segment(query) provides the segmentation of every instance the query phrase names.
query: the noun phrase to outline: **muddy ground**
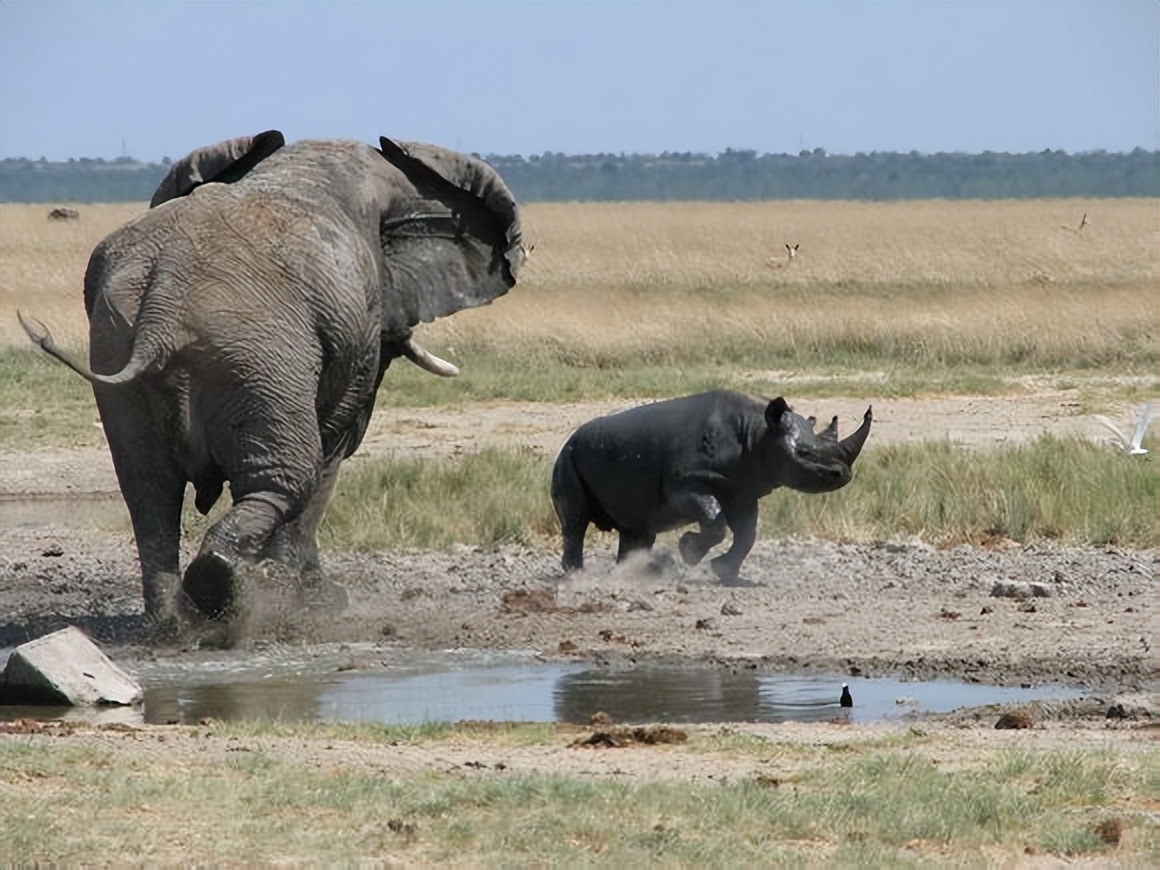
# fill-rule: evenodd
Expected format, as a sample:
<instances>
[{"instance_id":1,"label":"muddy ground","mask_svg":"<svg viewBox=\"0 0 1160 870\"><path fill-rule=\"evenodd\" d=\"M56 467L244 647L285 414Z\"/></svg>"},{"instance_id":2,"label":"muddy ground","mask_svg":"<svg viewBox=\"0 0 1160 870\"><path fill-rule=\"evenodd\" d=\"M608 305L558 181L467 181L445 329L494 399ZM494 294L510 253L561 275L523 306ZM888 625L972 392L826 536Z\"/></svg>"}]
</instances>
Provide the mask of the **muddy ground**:
<instances>
[{"instance_id":1,"label":"muddy ground","mask_svg":"<svg viewBox=\"0 0 1160 870\"><path fill-rule=\"evenodd\" d=\"M346 588L351 606L337 616L318 603L303 608L297 590L257 571L247 619L237 636L242 644L365 641L422 648L536 649L549 656L621 665L649 659L692 659L772 671L839 672L861 675L960 679L998 685L1060 682L1108 697L1129 693L1155 697L1160 684L1160 551L1011 544L939 550L912 539L853 546L805 540L759 542L742 569L748 588L721 588L705 568L682 565L671 538L662 539L652 557L614 565L614 539L602 535L590 543L587 569L565 579L555 549L457 547L450 552L324 553L325 574ZM0 647L9 647L67 622L132 656L154 646L143 619L134 545L128 532L102 530L83 520L94 505L114 510L119 496L106 450L0 452L0 507ZM497 442L553 451L576 424L614 405L509 405L436 412L382 409L359 455L410 454L449 456ZM1078 413L1065 395L1041 389L1029 397L889 401L877 404L874 439L879 443L915 437L918 427L973 447L1060 430L1101 437L1103 425ZM857 420L863 403L828 400L796 402L799 411ZM164 646L160 654L180 655L186 640ZM1126 427L1132 410L1126 407L1112 417Z\"/></svg>"},{"instance_id":2,"label":"muddy ground","mask_svg":"<svg viewBox=\"0 0 1160 870\"><path fill-rule=\"evenodd\" d=\"M419 776L495 777L542 772L636 784L659 780L703 784L793 778L791 758L839 748L862 754L901 744L948 770L982 765L997 752L1057 752L1081 748L1112 753L1133 765L1150 756L1160 721L1160 551L1042 546L936 549L907 539L858 546L806 540L760 541L742 569L751 586L723 589L703 568L684 567L665 538L651 556L616 566L611 536L591 542L588 569L565 579L556 547L483 549L463 546L447 552L324 553L326 576L345 585L350 605L339 615L320 605L303 607L294 587L259 574L239 645L267 652L309 643L371 642L381 648L538 650L543 656L618 668L649 661L686 662L776 672L958 679L996 685L1060 683L1084 690L1078 699L1035 703L1021 708L977 707L886 722L740 723L680 727L678 745L591 745L607 726L562 726L557 738L526 746L466 733L439 742L338 739L328 733L238 738L208 722L191 725L96 724L85 722L0 721L0 738L93 746L133 767L161 757L192 766L228 762L235 751L258 751L304 770L320 767L406 779ZM192 658L189 639L156 641L144 621L132 535L100 527L119 501L107 451L0 452L0 650L68 623L81 626L124 665L154 657ZM360 454L450 456L499 442L554 452L572 427L608 407L506 405L435 414L387 410L379 415ZM1064 430L1101 438L1102 427L1056 396L877 404L874 436L880 442L916 437L914 413L933 431L971 447ZM1116 803L1127 833L1117 852L1087 857L1024 851L989 863L1026 868L1155 866L1155 803ZM746 734L771 748L765 755L709 748L718 735ZM861 402L797 402L799 411L858 419ZM382 656L359 652L347 666L374 669ZM1002 715L1019 725L1014 731L994 729ZM173 830L183 820L159 819L156 825ZM1126 427L1132 409L1111 416ZM197 541L186 541L186 562Z\"/></svg>"}]
</instances>

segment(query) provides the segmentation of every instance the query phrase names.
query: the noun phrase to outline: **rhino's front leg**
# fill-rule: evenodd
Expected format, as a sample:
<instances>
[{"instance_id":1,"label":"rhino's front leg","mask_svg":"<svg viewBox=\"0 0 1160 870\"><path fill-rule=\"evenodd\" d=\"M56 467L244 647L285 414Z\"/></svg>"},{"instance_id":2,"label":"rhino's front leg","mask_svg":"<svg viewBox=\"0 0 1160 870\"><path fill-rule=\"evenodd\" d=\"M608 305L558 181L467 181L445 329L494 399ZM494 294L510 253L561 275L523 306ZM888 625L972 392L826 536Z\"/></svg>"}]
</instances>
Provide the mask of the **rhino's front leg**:
<instances>
[{"instance_id":1,"label":"rhino's front leg","mask_svg":"<svg viewBox=\"0 0 1160 870\"><path fill-rule=\"evenodd\" d=\"M738 577L741 564L752 548L756 540L758 510L757 501L740 506L728 506L723 513L733 534L733 541L728 551L710 562L710 567L715 576L719 578L724 585L741 585Z\"/></svg>"},{"instance_id":2,"label":"rhino's front leg","mask_svg":"<svg viewBox=\"0 0 1160 870\"><path fill-rule=\"evenodd\" d=\"M726 517L717 499L711 495L700 493L691 493L683 496L681 516L688 522L696 522L699 526L699 532L686 532L679 540L678 548L683 560L690 565L699 564L708 551L723 541L727 531Z\"/></svg>"},{"instance_id":3,"label":"rhino's front leg","mask_svg":"<svg viewBox=\"0 0 1160 870\"><path fill-rule=\"evenodd\" d=\"M700 522L698 532L687 532L680 537L678 547L681 555L686 564L693 565L699 564L708 552L725 539L728 527L725 514L720 512L713 520Z\"/></svg>"}]
</instances>

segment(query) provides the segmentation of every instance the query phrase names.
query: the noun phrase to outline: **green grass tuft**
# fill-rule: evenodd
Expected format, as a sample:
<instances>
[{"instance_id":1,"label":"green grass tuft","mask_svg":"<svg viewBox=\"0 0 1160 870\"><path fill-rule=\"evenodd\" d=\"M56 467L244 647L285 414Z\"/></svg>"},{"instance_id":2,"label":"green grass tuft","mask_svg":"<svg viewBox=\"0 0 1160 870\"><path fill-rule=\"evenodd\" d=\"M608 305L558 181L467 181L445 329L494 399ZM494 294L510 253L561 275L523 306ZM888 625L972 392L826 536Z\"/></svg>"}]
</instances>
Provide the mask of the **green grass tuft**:
<instances>
[{"instance_id":1,"label":"green grass tuft","mask_svg":"<svg viewBox=\"0 0 1160 870\"><path fill-rule=\"evenodd\" d=\"M872 541L910 534L937 545L980 543L1004 537L1021 543L1051 539L1070 544L1118 545L1143 548L1160 545L1160 464L1152 456L1140 460L1082 440L1044 437L1032 442L984 451L964 449L944 441L867 448L858 462L853 483L836 492L817 496L776 489L759 507L762 538L809 536L840 541ZM374 551L402 547L447 547L456 542L476 545L556 543L559 532L548 491L553 458L526 451L491 450L447 462L378 459L348 464L322 528L326 547Z\"/></svg>"}]
</instances>

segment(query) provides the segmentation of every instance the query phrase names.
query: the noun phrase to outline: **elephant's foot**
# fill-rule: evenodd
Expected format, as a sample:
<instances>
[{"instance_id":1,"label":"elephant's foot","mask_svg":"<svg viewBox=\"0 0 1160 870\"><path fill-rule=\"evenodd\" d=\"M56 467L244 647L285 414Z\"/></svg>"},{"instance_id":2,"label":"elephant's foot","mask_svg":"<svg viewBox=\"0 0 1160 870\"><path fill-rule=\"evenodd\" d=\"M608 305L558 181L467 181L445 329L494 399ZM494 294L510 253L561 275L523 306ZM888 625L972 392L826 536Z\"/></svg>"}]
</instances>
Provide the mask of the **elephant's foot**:
<instances>
[{"instance_id":1,"label":"elephant's foot","mask_svg":"<svg viewBox=\"0 0 1160 870\"><path fill-rule=\"evenodd\" d=\"M212 551L200 553L186 569L181 590L181 603L184 609L188 609L190 617L211 620L220 620L227 616L235 606L237 596L236 577L233 565L224 556Z\"/></svg>"},{"instance_id":2,"label":"elephant's foot","mask_svg":"<svg viewBox=\"0 0 1160 870\"><path fill-rule=\"evenodd\" d=\"M179 577L175 574L163 573L147 577L143 582L143 594L146 620L152 624L160 624L172 621L176 615L175 610L176 598L179 586Z\"/></svg>"}]
</instances>

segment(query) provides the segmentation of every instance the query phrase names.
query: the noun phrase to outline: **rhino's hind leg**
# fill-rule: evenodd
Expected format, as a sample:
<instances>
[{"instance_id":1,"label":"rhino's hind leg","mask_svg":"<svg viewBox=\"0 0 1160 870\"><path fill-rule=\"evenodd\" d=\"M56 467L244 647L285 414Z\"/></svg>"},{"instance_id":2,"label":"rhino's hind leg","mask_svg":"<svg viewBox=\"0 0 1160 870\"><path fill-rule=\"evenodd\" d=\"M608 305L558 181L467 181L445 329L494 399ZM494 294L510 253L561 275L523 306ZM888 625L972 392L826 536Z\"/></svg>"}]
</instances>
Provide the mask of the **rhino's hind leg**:
<instances>
[{"instance_id":1,"label":"rhino's hind leg","mask_svg":"<svg viewBox=\"0 0 1160 870\"><path fill-rule=\"evenodd\" d=\"M591 511L585 491L571 458L571 445L567 444L562 451L553 469L550 494L554 509L561 526L563 544L562 567L566 573L583 569L583 549L586 533L591 521Z\"/></svg>"},{"instance_id":2,"label":"rhino's hind leg","mask_svg":"<svg viewBox=\"0 0 1160 870\"><path fill-rule=\"evenodd\" d=\"M637 551L649 551L655 542L656 534L640 532L620 530L617 562L623 561L631 553Z\"/></svg>"}]
</instances>

